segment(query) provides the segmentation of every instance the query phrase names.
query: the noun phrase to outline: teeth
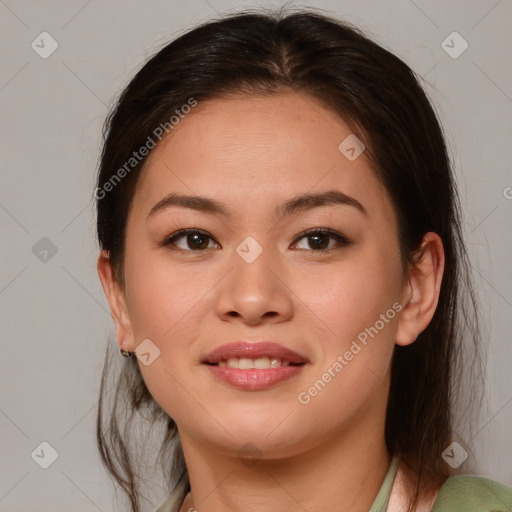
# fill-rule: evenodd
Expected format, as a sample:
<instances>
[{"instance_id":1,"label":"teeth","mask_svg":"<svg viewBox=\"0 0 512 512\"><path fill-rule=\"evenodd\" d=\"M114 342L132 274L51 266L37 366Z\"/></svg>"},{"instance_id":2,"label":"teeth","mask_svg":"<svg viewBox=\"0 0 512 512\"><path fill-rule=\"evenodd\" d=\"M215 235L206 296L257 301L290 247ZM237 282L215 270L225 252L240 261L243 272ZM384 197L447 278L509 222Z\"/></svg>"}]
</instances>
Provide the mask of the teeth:
<instances>
[{"instance_id":1,"label":"teeth","mask_svg":"<svg viewBox=\"0 0 512 512\"><path fill-rule=\"evenodd\" d=\"M230 368L245 369L262 369L277 368L281 366L289 366L290 362L288 361L283 361L277 358L262 357L257 359L241 358L240 359L234 358L230 358L226 361L219 361L218 366L226 366Z\"/></svg>"}]
</instances>

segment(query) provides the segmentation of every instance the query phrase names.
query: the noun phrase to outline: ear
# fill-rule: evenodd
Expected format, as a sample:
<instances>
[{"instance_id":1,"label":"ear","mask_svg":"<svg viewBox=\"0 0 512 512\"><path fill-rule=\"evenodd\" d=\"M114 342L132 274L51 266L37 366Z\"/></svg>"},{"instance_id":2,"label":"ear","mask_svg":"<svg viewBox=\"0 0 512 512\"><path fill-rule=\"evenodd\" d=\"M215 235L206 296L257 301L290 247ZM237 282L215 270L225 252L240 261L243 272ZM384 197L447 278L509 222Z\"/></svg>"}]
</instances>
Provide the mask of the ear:
<instances>
[{"instance_id":1,"label":"ear","mask_svg":"<svg viewBox=\"0 0 512 512\"><path fill-rule=\"evenodd\" d=\"M111 315L115 324L117 342L120 348L133 352L135 349L132 326L130 320L126 304L125 293L120 283L115 279L113 270L108 251L102 250L98 258L97 266L98 274L102 284L103 289L110 305Z\"/></svg>"},{"instance_id":2,"label":"ear","mask_svg":"<svg viewBox=\"0 0 512 512\"><path fill-rule=\"evenodd\" d=\"M428 326L434 315L438 302L445 262L443 243L439 235L433 232L429 232L424 235L422 243L416 254L417 268L410 268L407 283L404 289L403 300L404 307L399 319L396 337L396 344L403 346L413 343L419 334Z\"/></svg>"}]
</instances>

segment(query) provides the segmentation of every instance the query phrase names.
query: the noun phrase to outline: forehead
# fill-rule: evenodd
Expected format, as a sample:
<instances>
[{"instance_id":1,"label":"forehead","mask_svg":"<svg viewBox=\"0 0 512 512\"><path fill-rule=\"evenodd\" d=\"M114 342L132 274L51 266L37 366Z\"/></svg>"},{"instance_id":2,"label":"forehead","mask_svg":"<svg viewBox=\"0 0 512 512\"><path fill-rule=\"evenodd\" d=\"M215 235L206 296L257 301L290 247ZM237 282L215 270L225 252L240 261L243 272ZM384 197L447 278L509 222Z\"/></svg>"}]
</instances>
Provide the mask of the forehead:
<instances>
[{"instance_id":1,"label":"forehead","mask_svg":"<svg viewBox=\"0 0 512 512\"><path fill-rule=\"evenodd\" d=\"M364 153L354 160L349 160L338 147L351 133L350 127L334 112L308 96L291 92L260 97L236 96L211 99L201 102L182 118L148 156L134 199L134 209L145 214L168 193L175 192L213 197L240 210L258 204L260 209L267 205L273 212L276 205L291 197L308 192L320 192L335 188L356 198L368 209L389 209L385 192L376 178Z\"/></svg>"}]
</instances>

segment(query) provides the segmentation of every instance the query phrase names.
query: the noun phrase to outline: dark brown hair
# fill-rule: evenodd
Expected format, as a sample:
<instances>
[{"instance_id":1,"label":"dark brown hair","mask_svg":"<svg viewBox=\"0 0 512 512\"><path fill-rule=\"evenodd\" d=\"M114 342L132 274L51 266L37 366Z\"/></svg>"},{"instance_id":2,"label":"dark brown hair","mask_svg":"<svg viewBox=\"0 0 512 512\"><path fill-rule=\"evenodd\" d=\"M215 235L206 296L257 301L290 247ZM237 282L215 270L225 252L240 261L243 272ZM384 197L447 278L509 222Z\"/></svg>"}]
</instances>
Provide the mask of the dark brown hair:
<instances>
[{"instance_id":1,"label":"dark brown hair","mask_svg":"<svg viewBox=\"0 0 512 512\"><path fill-rule=\"evenodd\" d=\"M314 99L338 114L364 144L377 179L385 186L399 219L400 254L405 276L426 231L439 233L445 249L445 268L437 309L430 324L410 347L395 346L384 437L391 455L399 455L410 470L412 479L410 511L416 506L419 497L435 485L439 485L451 474L440 453L453 441L453 409L464 397L458 392L464 372L472 386L484 379L478 353L481 334L469 261L463 240L460 206L452 168L440 122L415 73L403 61L364 35L359 28L313 9L293 11L258 9L235 13L202 24L170 42L146 62L123 91L104 125L104 142L97 180L97 233L101 249L107 250L117 279L124 288L123 257L127 215L146 158L131 167L120 180L112 181L113 176L154 133L155 128L169 122L170 116L193 98L199 102L228 94L269 95L289 90ZM175 422L156 404L146 387L135 358L124 360L113 374L111 388L108 381L113 359L107 346L97 417L97 440L102 460L113 477L128 495L133 512L140 510L140 492L132 422L137 411L140 422L163 427L160 453L162 470L169 472L168 483L187 476ZM107 404L106 393L115 387L113 404Z\"/></svg>"}]
</instances>

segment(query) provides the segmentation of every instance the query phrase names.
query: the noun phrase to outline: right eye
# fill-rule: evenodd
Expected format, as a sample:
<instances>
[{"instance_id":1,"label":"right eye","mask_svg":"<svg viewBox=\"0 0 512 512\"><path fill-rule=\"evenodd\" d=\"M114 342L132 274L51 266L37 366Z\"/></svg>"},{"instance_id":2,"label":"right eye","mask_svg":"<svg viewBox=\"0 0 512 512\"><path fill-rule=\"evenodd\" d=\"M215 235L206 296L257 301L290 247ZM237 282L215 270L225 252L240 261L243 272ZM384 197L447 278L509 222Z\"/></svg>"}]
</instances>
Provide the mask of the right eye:
<instances>
[{"instance_id":1,"label":"right eye","mask_svg":"<svg viewBox=\"0 0 512 512\"><path fill-rule=\"evenodd\" d=\"M210 248L207 241L213 239L210 235L203 231L195 229L183 229L165 238L159 245L162 247L168 247L173 248L172 246L176 247L179 250L187 252L194 251L199 251ZM180 239L184 239L185 240L184 244L189 247L179 247L175 242Z\"/></svg>"}]
</instances>

